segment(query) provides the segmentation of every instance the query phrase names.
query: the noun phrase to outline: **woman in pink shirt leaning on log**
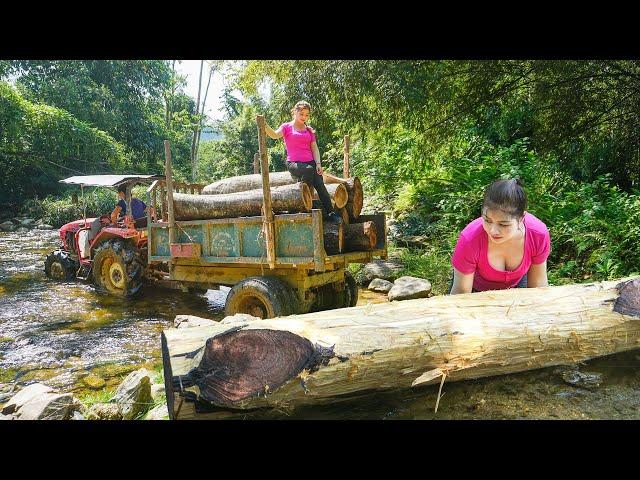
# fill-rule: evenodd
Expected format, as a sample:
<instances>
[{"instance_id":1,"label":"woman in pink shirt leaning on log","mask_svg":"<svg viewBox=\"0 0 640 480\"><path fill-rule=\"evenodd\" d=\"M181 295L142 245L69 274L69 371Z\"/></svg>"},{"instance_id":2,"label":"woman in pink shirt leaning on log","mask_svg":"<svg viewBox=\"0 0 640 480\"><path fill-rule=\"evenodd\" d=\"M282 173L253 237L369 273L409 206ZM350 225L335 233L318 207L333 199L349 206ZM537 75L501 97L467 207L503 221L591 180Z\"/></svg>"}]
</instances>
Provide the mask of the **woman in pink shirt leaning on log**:
<instances>
[{"instance_id":1,"label":"woman in pink shirt leaning on log","mask_svg":"<svg viewBox=\"0 0 640 480\"><path fill-rule=\"evenodd\" d=\"M536 217L526 211L527 203L526 194L519 179L498 180L486 188L481 216L470 223L463 229L458 239L452 258L454 273L453 284L450 293L456 294L513 288L542 287L548 285L546 263L550 250L550 237L546 225Z\"/></svg>"}]
</instances>

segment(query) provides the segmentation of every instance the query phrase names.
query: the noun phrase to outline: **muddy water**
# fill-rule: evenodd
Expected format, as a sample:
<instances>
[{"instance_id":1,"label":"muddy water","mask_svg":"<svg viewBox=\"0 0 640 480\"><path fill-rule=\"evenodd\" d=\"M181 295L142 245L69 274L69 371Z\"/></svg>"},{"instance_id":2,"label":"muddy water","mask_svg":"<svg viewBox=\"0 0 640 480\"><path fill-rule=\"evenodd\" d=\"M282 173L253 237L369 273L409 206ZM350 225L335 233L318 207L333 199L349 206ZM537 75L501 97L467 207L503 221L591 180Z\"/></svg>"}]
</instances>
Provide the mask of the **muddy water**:
<instances>
[{"instance_id":1,"label":"muddy water","mask_svg":"<svg viewBox=\"0 0 640 480\"><path fill-rule=\"evenodd\" d=\"M0 233L0 403L27 384L40 381L65 391L72 391L81 397L92 391L82 380L90 373L107 381L102 390L112 390L127 373L142 366L160 371L161 361L158 333L171 325L176 314L191 314L214 319L223 317L223 307L227 289L196 295L164 290L148 291L142 299L123 301L95 293L92 287L82 282L54 282L45 277L43 269L45 255L58 246L57 231L35 231L21 233ZM364 395L327 406L303 407L291 412L256 412L238 418L327 419L513 419L519 418L558 419L640 419L640 350L593 360L578 367L581 372L600 375L600 385L570 385L562 379L566 368L555 367L529 372L464 382L445 383L436 414L437 386ZM358 304L385 302L385 297L362 290Z\"/></svg>"}]
</instances>

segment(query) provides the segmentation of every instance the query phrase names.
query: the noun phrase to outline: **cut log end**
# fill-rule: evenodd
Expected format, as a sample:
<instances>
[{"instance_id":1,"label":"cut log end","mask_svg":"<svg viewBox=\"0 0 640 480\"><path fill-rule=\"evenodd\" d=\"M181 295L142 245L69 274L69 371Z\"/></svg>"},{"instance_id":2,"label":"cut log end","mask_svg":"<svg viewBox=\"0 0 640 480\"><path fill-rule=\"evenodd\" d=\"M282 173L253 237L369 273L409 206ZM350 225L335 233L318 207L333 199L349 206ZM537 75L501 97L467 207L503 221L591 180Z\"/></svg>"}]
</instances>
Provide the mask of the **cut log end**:
<instances>
[{"instance_id":1,"label":"cut log end","mask_svg":"<svg viewBox=\"0 0 640 480\"><path fill-rule=\"evenodd\" d=\"M268 393L295 377L316 358L314 347L309 340L287 331L259 329L250 329L231 332L208 339L201 362L192 374L203 398L215 405L230 407L242 400Z\"/></svg>"},{"instance_id":2,"label":"cut log end","mask_svg":"<svg viewBox=\"0 0 640 480\"><path fill-rule=\"evenodd\" d=\"M300 182L302 193L302 198L304 206L307 212L311 211L313 203L313 196L312 191L306 183Z\"/></svg>"},{"instance_id":3,"label":"cut log end","mask_svg":"<svg viewBox=\"0 0 640 480\"><path fill-rule=\"evenodd\" d=\"M620 296L616 300L613 310L624 315L636 316L640 316L640 277L631 281L620 283L617 287L620 292Z\"/></svg>"}]
</instances>

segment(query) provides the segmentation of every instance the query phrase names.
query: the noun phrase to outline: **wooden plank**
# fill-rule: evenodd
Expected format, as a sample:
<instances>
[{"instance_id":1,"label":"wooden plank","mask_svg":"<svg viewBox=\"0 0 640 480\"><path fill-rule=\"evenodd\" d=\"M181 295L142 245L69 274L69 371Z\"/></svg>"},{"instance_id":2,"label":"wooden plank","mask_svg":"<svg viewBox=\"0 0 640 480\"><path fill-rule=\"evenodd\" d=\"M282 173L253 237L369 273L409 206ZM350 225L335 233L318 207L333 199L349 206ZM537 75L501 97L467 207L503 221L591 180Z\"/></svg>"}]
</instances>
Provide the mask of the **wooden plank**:
<instances>
[{"instance_id":1,"label":"wooden plank","mask_svg":"<svg viewBox=\"0 0 640 480\"><path fill-rule=\"evenodd\" d=\"M313 233L314 255L315 272L323 272L326 270L325 261L326 254L324 248L324 238L322 228L322 211L318 209L312 210L313 224Z\"/></svg>"},{"instance_id":2,"label":"wooden plank","mask_svg":"<svg viewBox=\"0 0 640 480\"><path fill-rule=\"evenodd\" d=\"M265 120L263 115L257 115L259 149L261 164L262 183L263 195L263 220L268 264L271 269L275 268L275 236L274 219L271 202L271 198L269 178L268 161L268 157L266 145L265 132Z\"/></svg>"},{"instance_id":3,"label":"wooden plank","mask_svg":"<svg viewBox=\"0 0 640 480\"><path fill-rule=\"evenodd\" d=\"M172 168L170 146L169 141L165 140L164 142L165 156L165 175L167 186L168 219L169 225L169 239L170 243L177 243L177 236L173 205L173 191Z\"/></svg>"}]
</instances>

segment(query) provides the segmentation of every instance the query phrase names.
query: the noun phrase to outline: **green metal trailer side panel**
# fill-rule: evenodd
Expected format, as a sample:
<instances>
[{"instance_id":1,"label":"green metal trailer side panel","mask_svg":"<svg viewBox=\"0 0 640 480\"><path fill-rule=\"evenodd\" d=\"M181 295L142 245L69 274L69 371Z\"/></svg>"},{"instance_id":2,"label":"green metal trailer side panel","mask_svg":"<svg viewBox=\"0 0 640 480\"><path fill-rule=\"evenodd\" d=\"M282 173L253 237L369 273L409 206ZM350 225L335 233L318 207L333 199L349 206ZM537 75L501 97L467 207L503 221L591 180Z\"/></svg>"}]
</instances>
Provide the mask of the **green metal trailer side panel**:
<instances>
[{"instance_id":1,"label":"green metal trailer side panel","mask_svg":"<svg viewBox=\"0 0 640 480\"><path fill-rule=\"evenodd\" d=\"M237 239L238 237L238 226L233 224L228 224L210 225L204 224L203 227L207 232L209 241L208 248L203 249L203 256L218 257L237 257L241 256Z\"/></svg>"},{"instance_id":2,"label":"green metal trailer side panel","mask_svg":"<svg viewBox=\"0 0 640 480\"><path fill-rule=\"evenodd\" d=\"M262 223L257 224L245 224L241 226L241 236L240 243L244 257L264 257L266 262L266 242L262 232Z\"/></svg>"},{"instance_id":3,"label":"green metal trailer side panel","mask_svg":"<svg viewBox=\"0 0 640 480\"><path fill-rule=\"evenodd\" d=\"M276 258L281 257L314 257L312 222L297 223L291 222L282 223L276 222L275 227L275 233L276 243L275 247L276 253Z\"/></svg>"}]
</instances>

